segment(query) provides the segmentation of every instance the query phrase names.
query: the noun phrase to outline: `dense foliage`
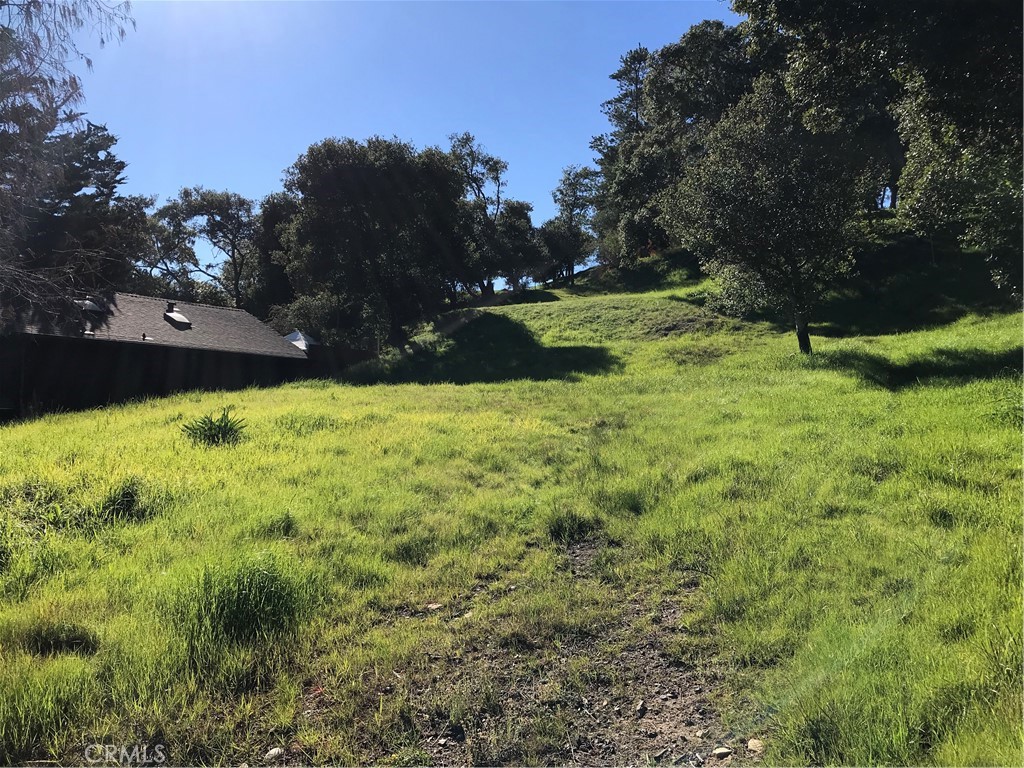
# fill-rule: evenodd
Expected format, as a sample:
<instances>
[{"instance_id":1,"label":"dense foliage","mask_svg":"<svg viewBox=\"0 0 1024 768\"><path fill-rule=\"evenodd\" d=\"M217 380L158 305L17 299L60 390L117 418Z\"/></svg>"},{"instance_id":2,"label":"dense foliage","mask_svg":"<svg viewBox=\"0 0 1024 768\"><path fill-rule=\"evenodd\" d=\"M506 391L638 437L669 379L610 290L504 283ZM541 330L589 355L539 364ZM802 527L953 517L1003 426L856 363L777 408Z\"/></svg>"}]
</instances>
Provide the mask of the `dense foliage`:
<instances>
[{"instance_id":1,"label":"dense foliage","mask_svg":"<svg viewBox=\"0 0 1024 768\"><path fill-rule=\"evenodd\" d=\"M603 105L612 130L592 142L602 176L595 217L604 262L628 267L653 250L685 245L699 254L734 299L755 298L792 315L800 335L814 302L807 300L797 315L791 291L774 291L764 283L779 255L772 245L786 239L790 252L815 252L822 230L832 227L834 249L849 250L859 244L853 218L868 224L882 212L895 216L896 227L939 244L955 243L984 257L997 284L1018 297L1021 290L1021 9L1019 3L993 0L977 4L925 0L903 3L820 4L789 0L735 0L733 9L749 18L734 28L711 20L692 27L678 42L653 52L641 47L626 53L613 74L619 93ZM844 262L822 253L814 295L841 283ZM824 166L838 173L807 176L807 159L820 154L829 145ZM780 99L787 100L788 128L782 129L777 119ZM760 83L774 81L778 98L765 100ZM784 192L799 189L806 195L802 202ZM839 216L806 226L817 215ZM803 226L792 220L807 213Z\"/></svg>"},{"instance_id":2,"label":"dense foliage","mask_svg":"<svg viewBox=\"0 0 1024 768\"><path fill-rule=\"evenodd\" d=\"M117 200L113 194L124 166L109 151L115 140L100 127L84 124L76 110L82 99L81 80L69 69L69 60L90 62L77 46L84 40L83 29L98 35L101 39L122 37L129 20L127 3L107 3L96 0L1 0L0 5L0 329L17 322L27 313L52 322L75 312L74 298L80 291L107 288L124 274L119 228L137 217L139 199Z\"/></svg>"},{"instance_id":3,"label":"dense foliage","mask_svg":"<svg viewBox=\"0 0 1024 768\"><path fill-rule=\"evenodd\" d=\"M246 308L284 331L298 326L329 344L377 352L383 345L401 345L418 324L444 309L491 298L501 281L513 291L532 281L571 283L577 268L597 255L602 263L627 272L656 252L686 247L723 287L722 305L741 312L759 306L788 314L806 352L815 303L849 274L850 255L886 221L883 236L914 234L934 247L955 244L985 260L997 285L1019 297L1022 287L1021 8L1006 0L968 4L943 0L920 0L894 5L877 1L834 7L795 0L734 0L734 10L748 17L736 27L710 20L695 25L676 42L653 51L641 46L624 53L612 77L616 93L601 106L611 129L591 142L597 167L567 166L553 195L559 213L538 227L531 221L532 205L507 196L508 165L466 132L451 134L449 148L418 148L397 139L328 139L313 145L286 171L286 186L258 203L233 192L188 187L154 211L150 198L117 196L125 165L111 153L115 139L102 127L81 123L70 110L82 93L64 61L80 56L72 35L90 21L104 33L122 33L129 9L88 0L1 2L0 49L5 87L0 104L5 184L0 185L0 296L7 320L29 308L57 318L74 314L73 297L116 288Z\"/></svg>"}]
</instances>

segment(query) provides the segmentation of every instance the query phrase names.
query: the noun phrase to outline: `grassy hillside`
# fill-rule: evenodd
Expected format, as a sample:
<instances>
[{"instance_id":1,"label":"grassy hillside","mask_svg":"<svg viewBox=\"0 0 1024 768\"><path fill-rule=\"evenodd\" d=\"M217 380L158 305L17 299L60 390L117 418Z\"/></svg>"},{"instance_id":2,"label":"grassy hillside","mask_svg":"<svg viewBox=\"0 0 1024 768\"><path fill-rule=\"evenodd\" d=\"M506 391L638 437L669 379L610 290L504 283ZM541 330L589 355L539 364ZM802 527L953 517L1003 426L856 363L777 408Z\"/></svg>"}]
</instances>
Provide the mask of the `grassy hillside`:
<instances>
[{"instance_id":1,"label":"grassy hillside","mask_svg":"<svg viewBox=\"0 0 1024 768\"><path fill-rule=\"evenodd\" d=\"M306 382L269 390L185 395L79 414L52 416L0 430L0 763L49 758L81 763L83 743L167 743L173 763L262 762L267 749L281 745L289 762L467 763L641 762L727 743L738 761L758 759L742 747L757 736L772 763L1021 764L1021 315L969 304L935 315L915 330L889 323L862 299L859 312L873 335L841 336L844 326L828 318L809 359L777 325L727 320L702 307L706 285L682 282L647 293L537 292L534 302L446 316L406 355L360 368L349 383ZM634 701L671 704L672 669L706 676L679 696L694 696L693 718L667 721L635 744L610 752L592 735L602 728L637 731ZM193 446L180 432L184 422L229 405L248 423L243 443L215 448ZM659 688L630 661L647 645L666 663ZM849 314L855 304L839 296L829 311Z\"/></svg>"}]
</instances>

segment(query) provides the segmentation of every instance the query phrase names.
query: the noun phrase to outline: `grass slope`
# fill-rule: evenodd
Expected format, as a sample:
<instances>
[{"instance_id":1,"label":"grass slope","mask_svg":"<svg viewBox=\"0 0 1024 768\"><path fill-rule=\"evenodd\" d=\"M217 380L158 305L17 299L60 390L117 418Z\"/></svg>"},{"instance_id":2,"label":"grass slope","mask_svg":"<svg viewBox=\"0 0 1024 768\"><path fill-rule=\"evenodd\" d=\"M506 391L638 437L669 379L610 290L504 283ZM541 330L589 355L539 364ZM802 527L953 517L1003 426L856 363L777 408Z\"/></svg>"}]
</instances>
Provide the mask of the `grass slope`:
<instances>
[{"instance_id":1,"label":"grass slope","mask_svg":"<svg viewBox=\"0 0 1024 768\"><path fill-rule=\"evenodd\" d=\"M629 593L683 606L671 652L683 663L715 661L727 674L718 700L736 734L764 738L771 763L1021 764L1021 316L1005 312L960 312L957 319L913 332L813 339L819 353L805 359L772 324L729 321L701 308L702 285L684 283L645 294L546 291L541 301L448 317L418 341L416 353L361 368L350 385L311 381L268 390L184 395L74 415L51 416L0 430L0 764L41 758L80 762L83 743L166 743L174 763L251 762L279 743L310 762L423 762L422 739L430 722L465 728L472 762L568 762L565 704L591 675L587 657L574 658L550 704L514 718L494 682L483 678L472 690L439 684L470 647L491 647L548 670L552 652L573 637L601 638ZM182 424L228 405L249 424L240 445L204 449L184 439ZM567 547L584 538L598 547L596 579L580 582L565 568Z\"/></svg>"}]
</instances>

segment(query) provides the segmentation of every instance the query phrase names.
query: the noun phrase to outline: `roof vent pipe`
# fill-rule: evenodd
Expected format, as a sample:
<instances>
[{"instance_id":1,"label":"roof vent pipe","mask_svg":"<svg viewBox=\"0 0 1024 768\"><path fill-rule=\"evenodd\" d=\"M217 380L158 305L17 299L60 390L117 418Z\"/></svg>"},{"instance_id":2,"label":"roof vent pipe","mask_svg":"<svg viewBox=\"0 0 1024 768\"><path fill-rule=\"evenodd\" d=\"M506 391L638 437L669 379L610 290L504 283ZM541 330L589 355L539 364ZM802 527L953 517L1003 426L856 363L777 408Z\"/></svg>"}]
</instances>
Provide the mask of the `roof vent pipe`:
<instances>
[{"instance_id":1,"label":"roof vent pipe","mask_svg":"<svg viewBox=\"0 0 1024 768\"><path fill-rule=\"evenodd\" d=\"M171 301L168 301L166 311L167 313L171 313L175 311L175 302Z\"/></svg>"}]
</instances>

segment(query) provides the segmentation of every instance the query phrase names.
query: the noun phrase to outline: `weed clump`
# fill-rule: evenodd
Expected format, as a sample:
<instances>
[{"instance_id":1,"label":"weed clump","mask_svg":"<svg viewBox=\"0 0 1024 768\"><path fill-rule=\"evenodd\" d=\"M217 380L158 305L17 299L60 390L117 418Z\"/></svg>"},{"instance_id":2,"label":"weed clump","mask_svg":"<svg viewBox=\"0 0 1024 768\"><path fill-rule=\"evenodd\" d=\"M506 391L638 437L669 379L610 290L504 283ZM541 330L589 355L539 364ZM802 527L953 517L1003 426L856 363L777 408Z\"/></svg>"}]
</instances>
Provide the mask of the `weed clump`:
<instances>
[{"instance_id":1,"label":"weed clump","mask_svg":"<svg viewBox=\"0 0 1024 768\"><path fill-rule=\"evenodd\" d=\"M0 640L5 646L22 648L29 653L39 656L55 656L59 654L74 654L86 656L96 653L99 647L99 638L94 631L57 613L53 608L35 609L15 619L0 629Z\"/></svg>"},{"instance_id":2,"label":"weed clump","mask_svg":"<svg viewBox=\"0 0 1024 768\"><path fill-rule=\"evenodd\" d=\"M115 481L97 496L82 484L72 485L34 479L0 491L0 504L6 504L8 510L39 536L46 530L51 530L89 534L112 525L142 522L155 516L165 507L170 498L167 492L154 487L135 474ZM10 540L10 530L6 534L0 525L0 571L3 570L3 541Z\"/></svg>"},{"instance_id":3,"label":"weed clump","mask_svg":"<svg viewBox=\"0 0 1024 768\"><path fill-rule=\"evenodd\" d=\"M385 548L384 555L388 560L406 565L423 567L427 565L437 546L433 536L421 531L399 535Z\"/></svg>"},{"instance_id":4,"label":"weed clump","mask_svg":"<svg viewBox=\"0 0 1024 768\"><path fill-rule=\"evenodd\" d=\"M50 656L62 653L74 653L82 655L92 655L97 651L99 644L96 634L87 628L69 621L63 621L35 623L28 627L23 638L25 649L36 655Z\"/></svg>"},{"instance_id":5,"label":"weed clump","mask_svg":"<svg viewBox=\"0 0 1024 768\"><path fill-rule=\"evenodd\" d=\"M1007 424L1013 428L1020 429L1024 426L1024 400L1021 389L1022 380L1018 377L1016 381L1012 381L1012 385L1002 392L994 399L990 412L990 416L997 421Z\"/></svg>"},{"instance_id":6,"label":"weed clump","mask_svg":"<svg viewBox=\"0 0 1024 768\"><path fill-rule=\"evenodd\" d=\"M566 545L570 545L582 541L594 531L600 527L600 521L594 518L583 515L571 508L560 508L553 511L549 516L546 522L547 533L553 541Z\"/></svg>"},{"instance_id":7,"label":"weed clump","mask_svg":"<svg viewBox=\"0 0 1024 768\"><path fill-rule=\"evenodd\" d=\"M290 510L285 510L284 512L271 516L260 523L255 528L254 533L257 537L270 539L277 538L294 538L299 532L298 522Z\"/></svg>"},{"instance_id":8,"label":"weed clump","mask_svg":"<svg viewBox=\"0 0 1024 768\"><path fill-rule=\"evenodd\" d=\"M224 407L219 417L214 418L212 414L207 414L185 424L181 428L183 433L196 445L204 445L209 447L225 445L235 445L241 441L245 427L245 420L231 415L231 407Z\"/></svg>"},{"instance_id":9,"label":"weed clump","mask_svg":"<svg viewBox=\"0 0 1024 768\"><path fill-rule=\"evenodd\" d=\"M341 428L339 420L324 414L312 414L290 413L276 419L276 426L296 437L305 437L320 431L332 431Z\"/></svg>"},{"instance_id":10,"label":"weed clump","mask_svg":"<svg viewBox=\"0 0 1024 768\"><path fill-rule=\"evenodd\" d=\"M126 522L140 522L153 516L157 510L157 506L147 492L144 484L141 479L135 476L131 476L111 488L95 510L95 516L99 522L115 523Z\"/></svg>"},{"instance_id":11,"label":"weed clump","mask_svg":"<svg viewBox=\"0 0 1024 768\"><path fill-rule=\"evenodd\" d=\"M12 526L9 520L4 519L0 521L0 577L7 571L14 559L14 550Z\"/></svg>"},{"instance_id":12,"label":"weed clump","mask_svg":"<svg viewBox=\"0 0 1024 768\"><path fill-rule=\"evenodd\" d=\"M312 603L310 587L290 572L273 556L263 556L250 559L228 568L206 567L196 581L180 592L174 605L174 612L184 635L189 664L198 671L215 665L222 651L234 646L258 647L272 641L294 635Z\"/></svg>"}]
</instances>

